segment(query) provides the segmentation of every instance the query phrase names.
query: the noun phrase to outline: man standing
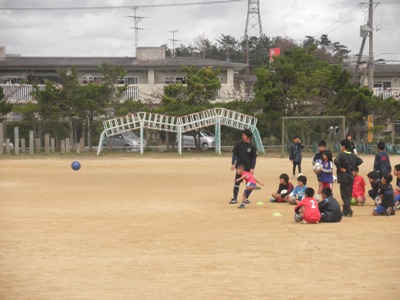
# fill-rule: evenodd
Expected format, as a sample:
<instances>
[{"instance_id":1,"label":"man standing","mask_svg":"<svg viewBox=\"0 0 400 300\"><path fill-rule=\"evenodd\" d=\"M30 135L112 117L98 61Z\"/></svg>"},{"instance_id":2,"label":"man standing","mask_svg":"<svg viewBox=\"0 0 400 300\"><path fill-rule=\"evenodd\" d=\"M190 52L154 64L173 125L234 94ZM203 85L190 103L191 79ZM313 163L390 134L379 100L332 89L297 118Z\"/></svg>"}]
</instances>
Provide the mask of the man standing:
<instances>
[{"instance_id":1,"label":"man standing","mask_svg":"<svg viewBox=\"0 0 400 300\"><path fill-rule=\"evenodd\" d=\"M352 217L353 213L351 206L352 191L354 178L352 172L356 166L357 167L363 163L362 159L358 157L358 156L351 152L352 147L351 142L347 139L341 140L341 152L335 157L334 163L337 168L337 180L340 185L340 192L343 203L343 208L342 212L343 216Z\"/></svg>"},{"instance_id":2,"label":"man standing","mask_svg":"<svg viewBox=\"0 0 400 300\"><path fill-rule=\"evenodd\" d=\"M253 135L250 130L247 129L242 132L242 141L241 141L235 145L232 151L232 157L231 170L236 170L239 165L243 166L245 171L250 172L254 174L255 164L256 166L257 151L255 146L251 143L251 139ZM242 180L237 182L235 181L241 177L236 171L233 192L233 197L229 203L232 204L236 204L239 191L239 187L242 181Z\"/></svg>"},{"instance_id":3,"label":"man standing","mask_svg":"<svg viewBox=\"0 0 400 300\"><path fill-rule=\"evenodd\" d=\"M289 153L289 158L293 166L293 178L295 178L295 174L296 166L298 166L298 172L300 175L301 171L302 151L303 147L305 146L301 144L300 138L298 136L294 136L293 138L293 142L290 146Z\"/></svg>"}]
</instances>

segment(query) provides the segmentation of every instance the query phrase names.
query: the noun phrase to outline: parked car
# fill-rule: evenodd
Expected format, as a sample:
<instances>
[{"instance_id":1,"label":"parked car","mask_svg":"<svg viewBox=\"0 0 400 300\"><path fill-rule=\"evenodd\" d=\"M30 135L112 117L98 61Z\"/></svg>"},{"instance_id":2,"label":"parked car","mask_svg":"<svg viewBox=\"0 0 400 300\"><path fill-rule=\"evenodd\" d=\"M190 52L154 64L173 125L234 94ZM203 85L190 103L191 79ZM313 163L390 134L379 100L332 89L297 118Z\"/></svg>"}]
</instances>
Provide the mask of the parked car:
<instances>
[{"instance_id":1,"label":"parked car","mask_svg":"<svg viewBox=\"0 0 400 300\"><path fill-rule=\"evenodd\" d=\"M14 147L13 143L9 142L11 143L9 143L10 151L13 151ZM6 142L3 142L3 149L6 149Z\"/></svg>"},{"instance_id":2,"label":"parked car","mask_svg":"<svg viewBox=\"0 0 400 300\"><path fill-rule=\"evenodd\" d=\"M200 136L200 148L205 151L209 149L210 148L215 148L215 136L210 132L207 130L203 129L198 132L197 133L192 131L183 133L182 136L182 147L185 148L196 148L195 135L198 143L199 134ZM178 144L178 140L177 139L176 144Z\"/></svg>"},{"instance_id":3,"label":"parked car","mask_svg":"<svg viewBox=\"0 0 400 300\"><path fill-rule=\"evenodd\" d=\"M135 134L134 132L130 131L128 132L120 133L113 136L107 137L104 138L103 143L103 148L109 148L117 150L129 152L132 151L140 151L140 147L141 143L140 137ZM146 142L147 141L143 140L143 148L146 149Z\"/></svg>"}]
</instances>

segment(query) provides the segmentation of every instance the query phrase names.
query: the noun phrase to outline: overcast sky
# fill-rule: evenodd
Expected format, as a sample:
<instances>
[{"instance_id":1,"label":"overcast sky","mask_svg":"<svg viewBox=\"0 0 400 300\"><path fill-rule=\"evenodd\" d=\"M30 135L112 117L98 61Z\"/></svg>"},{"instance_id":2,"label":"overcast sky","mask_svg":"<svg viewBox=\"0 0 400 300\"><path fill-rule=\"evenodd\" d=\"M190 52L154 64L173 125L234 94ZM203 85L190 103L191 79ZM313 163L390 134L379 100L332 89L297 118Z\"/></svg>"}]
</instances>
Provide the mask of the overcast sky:
<instances>
[{"instance_id":1,"label":"overcast sky","mask_svg":"<svg viewBox=\"0 0 400 300\"><path fill-rule=\"evenodd\" d=\"M140 7L141 5L162 4L174 4L208 2L217 2L217 0L72 0L65 1L53 0L0 0L0 45L7 46L6 52L26 56L134 56L135 39L132 16L134 12L129 6L138 6L136 15L144 18L139 23L140 28L138 42L139 46L159 46L166 43L172 49L172 31L177 30L175 34L176 44L193 45L194 39L202 34L213 42L222 35L231 35L238 39L243 38L247 13L247 0L223 3L188 5L172 5L148 7ZM270 37L287 36L300 43L308 35L317 37L326 32L332 42L339 42L348 47L353 55L359 52L362 40L359 34L360 25L366 24L368 16L367 6L360 5L360 0L259 0L263 33ZM374 26L379 29L374 35L374 51L376 59L382 58L400 63L400 0L381 0L374 13ZM49 9L47 8L96 7L98 9ZM368 54L368 41L363 53ZM34 8L32 9L12 10L12 8Z\"/></svg>"}]
</instances>

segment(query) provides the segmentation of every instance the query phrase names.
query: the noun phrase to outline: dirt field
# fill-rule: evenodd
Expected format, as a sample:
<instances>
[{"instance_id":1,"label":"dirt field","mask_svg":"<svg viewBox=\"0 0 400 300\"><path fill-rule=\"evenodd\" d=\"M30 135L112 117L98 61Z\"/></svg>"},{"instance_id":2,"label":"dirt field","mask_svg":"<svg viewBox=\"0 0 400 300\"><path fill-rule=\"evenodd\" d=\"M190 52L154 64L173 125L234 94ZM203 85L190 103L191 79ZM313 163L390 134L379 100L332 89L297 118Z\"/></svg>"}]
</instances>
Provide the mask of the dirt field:
<instances>
[{"instance_id":1,"label":"dirt field","mask_svg":"<svg viewBox=\"0 0 400 300\"><path fill-rule=\"evenodd\" d=\"M267 203L271 193L277 189L279 173L290 172L291 167L288 158L259 157L255 176L266 183L262 190L253 192L250 205L244 210L237 209L237 205L229 205L234 174L230 169L230 157L226 154L221 157L214 155L192 154L181 157L170 155L127 155L119 157L96 156L79 157L83 169L76 172L69 168L73 158L14 158L0 157L0 299L260 299L400 299L399 266L400 243L399 238L400 214L389 217L371 217L372 199L367 206L354 207L354 216L336 224L296 224L293 219L293 205ZM309 186L316 188L316 179L311 170L310 158L303 160L303 173L309 177ZM372 168L373 156L366 156L360 173L364 175ZM340 200L339 187L334 185L335 196ZM392 165L400 162L400 157L392 157ZM282 217L273 217L274 212L279 212ZM254 205L258 201L263 201L266 205Z\"/></svg>"}]
</instances>

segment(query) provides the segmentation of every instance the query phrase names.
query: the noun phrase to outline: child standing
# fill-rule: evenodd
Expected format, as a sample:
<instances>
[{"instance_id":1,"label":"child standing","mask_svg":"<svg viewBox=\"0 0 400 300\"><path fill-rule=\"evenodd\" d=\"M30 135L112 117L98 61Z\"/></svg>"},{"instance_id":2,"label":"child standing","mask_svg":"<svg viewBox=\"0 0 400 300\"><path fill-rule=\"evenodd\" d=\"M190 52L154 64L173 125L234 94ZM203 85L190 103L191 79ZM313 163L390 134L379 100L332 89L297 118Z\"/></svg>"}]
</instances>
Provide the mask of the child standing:
<instances>
[{"instance_id":1,"label":"child standing","mask_svg":"<svg viewBox=\"0 0 400 300\"><path fill-rule=\"evenodd\" d=\"M293 177L294 179L295 175L296 166L298 166L298 171L300 175L301 171L302 151L303 147L305 146L301 144L300 138L298 136L294 136L293 138L293 142L290 146L289 151L289 158L293 166L292 173L293 173Z\"/></svg>"},{"instance_id":2,"label":"child standing","mask_svg":"<svg viewBox=\"0 0 400 300\"><path fill-rule=\"evenodd\" d=\"M376 216L379 215L385 215L389 216L395 214L394 205L394 194L393 189L391 184L392 178L393 178L391 174L387 174L382 177L381 182L381 186L378 191L378 194L380 198L381 202L377 207L373 210L372 215Z\"/></svg>"},{"instance_id":3,"label":"child standing","mask_svg":"<svg viewBox=\"0 0 400 300\"><path fill-rule=\"evenodd\" d=\"M250 203L248 199L251 193L254 189L256 187L256 183L258 183L263 186L264 184L256 179L251 172L244 171L244 166L241 165L237 167L237 172L240 177L235 181L238 182L244 179L246 183L246 187L243 193L242 198L242 202L240 206L237 208L243 209L245 208L245 204Z\"/></svg>"},{"instance_id":4,"label":"child standing","mask_svg":"<svg viewBox=\"0 0 400 300\"><path fill-rule=\"evenodd\" d=\"M323 140L321 140L318 144L318 148L319 152L315 153L312 159L312 165L314 166L316 163L323 164L324 160L323 156L326 149L326 142ZM321 178L321 172L314 170L315 174L316 174L319 186L318 187L318 191L316 197L317 200L319 200L322 189Z\"/></svg>"},{"instance_id":5,"label":"child standing","mask_svg":"<svg viewBox=\"0 0 400 300\"><path fill-rule=\"evenodd\" d=\"M331 188L324 188L322 191L322 199L323 200L318 203L318 207L321 214L321 218L320 221L323 222L340 222L342 218L342 214L340 206L337 200L333 197Z\"/></svg>"},{"instance_id":6,"label":"child standing","mask_svg":"<svg viewBox=\"0 0 400 300\"><path fill-rule=\"evenodd\" d=\"M318 208L318 204L316 200L313 196L314 196L314 189L310 188L306 188L305 193L305 197L296 205L294 218L296 222L300 223L317 223L320 221L321 215Z\"/></svg>"},{"instance_id":7,"label":"child standing","mask_svg":"<svg viewBox=\"0 0 400 300\"><path fill-rule=\"evenodd\" d=\"M279 185L278 189L276 193L272 193L272 198L270 198L270 202L287 202L288 200L289 195L294 188L292 183L289 182L289 176L284 173L280 175L279 180Z\"/></svg>"},{"instance_id":8,"label":"child standing","mask_svg":"<svg viewBox=\"0 0 400 300\"><path fill-rule=\"evenodd\" d=\"M328 188L333 189L333 159L331 151L327 150L325 150L323 156L323 160L321 172L321 183L322 189L324 188Z\"/></svg>"},{"instance_id":9,"label":"child standing","mask_svg":"<svg viewBox=\"0 0 400 300\"><path fill-rule=\"evenodd\" d=\"M358 167L354 167L352 173L352 174L354 178L353 184L352 197L355 201L351 201L353 202L357 205L365 205L365 188L366 184L363 177L359 175L358 176L359 169Z\"/></svg>"},{"instance_id":10,"label":"child standing","mask_svg":"<svg viewBox=\"0 0 400 300\"><path fill-rule=\"evenodd\" d=\"M288 198L288 203L295 205L296 205L301 201L305 194L305 190L307 189L306 183L307 185L307 180L306 176L302 175L301 175L297 177L298 184L290 194Z\"/></svg>"},{"instance_id":11,"label":"child standing","mask_svg":"<svg viewBox=\"0 0 400 300\"><path fill-rule=\"evenodd\" d=\"M377 146L378 150L378 152L375 156L373 170L377 172L380 172L381 176L392 173L391 172L391 165L388 153L384 151L385 149L385 143L383 142L378 142Z\"/></svg>"}]
</instances>

